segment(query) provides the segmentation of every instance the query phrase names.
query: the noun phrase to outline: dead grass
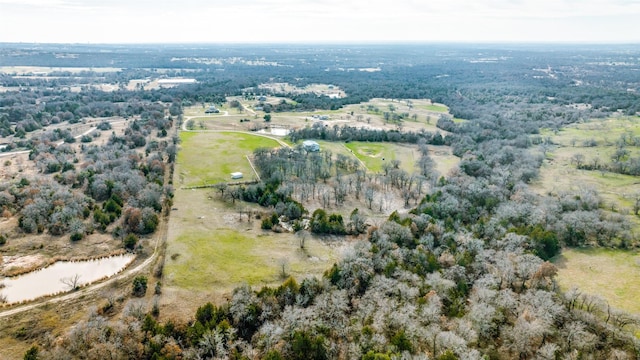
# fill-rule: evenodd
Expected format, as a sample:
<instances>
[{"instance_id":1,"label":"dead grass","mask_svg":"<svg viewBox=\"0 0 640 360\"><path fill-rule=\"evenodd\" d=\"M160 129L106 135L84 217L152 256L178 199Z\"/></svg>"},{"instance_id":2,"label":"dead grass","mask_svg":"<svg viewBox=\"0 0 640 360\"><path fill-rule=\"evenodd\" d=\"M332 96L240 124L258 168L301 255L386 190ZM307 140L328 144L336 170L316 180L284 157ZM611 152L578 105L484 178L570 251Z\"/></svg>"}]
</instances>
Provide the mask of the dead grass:
<instances>
[{"instance_id":1,"label":"dead grass","mask_svg":"<svg viewBox=\"0 0 640 360\"><path fill-rule=\"evenodd\" d=\"M566 291L575 286L586 293L600 295L610 303L613 307L633 313L640 313L640 304L637 300L640 296L640 288L637 284L637 280L640 276L640 254L636 252L606 249L564 249L561 254L554 261L559 270L557 280L562 289Z\"/></svg>"}]
</instances>

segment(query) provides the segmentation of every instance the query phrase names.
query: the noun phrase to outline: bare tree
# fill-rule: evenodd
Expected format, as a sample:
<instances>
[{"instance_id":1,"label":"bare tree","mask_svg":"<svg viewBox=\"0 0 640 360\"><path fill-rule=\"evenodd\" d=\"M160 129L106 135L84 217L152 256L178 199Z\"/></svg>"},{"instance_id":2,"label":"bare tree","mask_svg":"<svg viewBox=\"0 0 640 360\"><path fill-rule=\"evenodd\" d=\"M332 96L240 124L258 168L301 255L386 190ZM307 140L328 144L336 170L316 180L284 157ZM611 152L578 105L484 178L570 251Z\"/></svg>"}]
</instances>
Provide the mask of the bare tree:
<instances>
[{"instance_id":1,"label":"bare tree","mask_svg":"<svg viewBox=\"0 0 640 360\"><path fill-rule=\"evenodd\" d=\"M278 266L280 273L280 277L283 279L287 278L288 274L289 263L287 259L285 258L281 258L278 262Z\"/></svg>"},{"instance_id":2,"label":"bare tree","mask_svg":"<svg viewBox=\"0 0 640 360\"><path fill-rule=\"evenodd\" d=\"M301 249L304 249L306 240L310 234L307 230L300 230L295 234L299 241L299 245Z\"/></svg>"},{"instance_id":3,"label":"bare tree","mask_svg":"<svg viewBox=\"0 0 640 360\"><path fill-rule=\"evenodd\" d=\"M80 281L79 281L81 276L80 274L76 274L70 277L64 277L59 280L64 284L69 287L69 290L75 290L79 289Z\"/></svg>"}]
</instances>

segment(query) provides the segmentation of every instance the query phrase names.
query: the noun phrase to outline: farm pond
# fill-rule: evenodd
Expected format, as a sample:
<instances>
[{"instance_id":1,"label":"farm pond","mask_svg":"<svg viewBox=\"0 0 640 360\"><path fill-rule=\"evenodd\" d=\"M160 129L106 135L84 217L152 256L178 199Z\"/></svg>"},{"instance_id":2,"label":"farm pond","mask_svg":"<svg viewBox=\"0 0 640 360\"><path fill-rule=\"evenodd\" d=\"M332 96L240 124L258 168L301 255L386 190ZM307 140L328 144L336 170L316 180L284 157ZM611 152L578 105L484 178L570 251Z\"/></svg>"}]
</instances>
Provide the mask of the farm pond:
<instances>
[{"instance_id":1,"label":"farm pond","mask_svg":"<svg viewBox=\"0 0 640 360\"><path fill-rule=\"evenodd\" d=\"M45 296L71 291L75 287L79 287L116 274L121 271L134 260L135 256L127 254L84 261L59 261L45 268L17 276L0 279L0 297L4 297L4 301L9 304L32 300Z\"/></svg>"}]
</instances>

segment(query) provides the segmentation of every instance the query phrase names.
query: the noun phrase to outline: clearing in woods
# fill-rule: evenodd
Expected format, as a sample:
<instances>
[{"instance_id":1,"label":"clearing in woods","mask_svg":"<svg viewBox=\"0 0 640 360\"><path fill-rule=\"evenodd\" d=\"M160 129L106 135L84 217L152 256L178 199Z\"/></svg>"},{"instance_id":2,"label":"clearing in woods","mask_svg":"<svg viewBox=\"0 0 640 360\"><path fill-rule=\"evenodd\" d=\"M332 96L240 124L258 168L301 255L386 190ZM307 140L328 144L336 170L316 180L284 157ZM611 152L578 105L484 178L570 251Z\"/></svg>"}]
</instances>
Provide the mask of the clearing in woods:
<instances>
[{"instance_id":1,"label":"clearing in woods","mask_svg":"<svg viewBox=\"0 0 640 360\"><path fill-rule=\"evenodd\" d=\"M599 295L606 299L612 307L638 314L640 310L640 304L637 300L640 296L640 288L637 284L640 277L640 255L634 251L624 251L601 248L597 249L563 249L562 254L555 258L554 262L558 269L557 281L564 292L575 286L585 293Z\"/></svg>"},{"instance_id":2,"label":"clearing in woods","mask_svg":"<svg viewBox=\"0 0 640 360\"><path fill-rule=\"evenodd\" d=\"M597 162L601 164L611 163L611 157L617 147L617 143L623 134L629 138L640 136L640 117L622 117L616 118L594 120L569 126L557 132L547 131L542 132L541 136L544 141L540 146L540 152L545 155L545 160L541 169L539 181L531 187L542 194L555 193L565 190L577 190L584 187L594 187L603 199L603 211L614 212L625 215L634 226L634 232L640 225L640 221L633 213L635 198L640 192L640 182L637 177L602 171L577 169L576 154L586 164ZM640 287L636 286L640 273L640 257L637 252L597 248L593 249L565 249L553 261L559 269L557 279L563 290L567 290L576 285L584 293L600 295L614 307L635 313L640 313L640 304L636 301L640 295ZM626 145L631 157L640 157L640 147ZM544 144L550 141L551 145Z\"/></svg>"}]
</instances>

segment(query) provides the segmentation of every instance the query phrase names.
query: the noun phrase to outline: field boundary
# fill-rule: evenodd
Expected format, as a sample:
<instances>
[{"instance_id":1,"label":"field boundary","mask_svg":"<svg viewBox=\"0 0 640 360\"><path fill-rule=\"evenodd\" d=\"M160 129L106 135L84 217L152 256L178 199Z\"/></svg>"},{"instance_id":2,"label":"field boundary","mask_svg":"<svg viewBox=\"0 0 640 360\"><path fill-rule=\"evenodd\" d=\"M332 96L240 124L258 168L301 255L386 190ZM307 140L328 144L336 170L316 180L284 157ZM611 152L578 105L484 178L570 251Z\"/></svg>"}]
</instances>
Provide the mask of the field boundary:
<instances>
[{"instance_id":1,"label":"field boundary","mask_svg":"<svg viewBox=\"0 0 640 360\"><path fill-rule=\"evenodd\" d=\"M225 184L228 186L252 185L259 183L259 180L248 180L250 181L234 182L220 182L212 184L208 184L195 186L181 187L180 189L186 190L199 189L208 188L212 188L218 185Z\"/></svg>"}]
</instances>

